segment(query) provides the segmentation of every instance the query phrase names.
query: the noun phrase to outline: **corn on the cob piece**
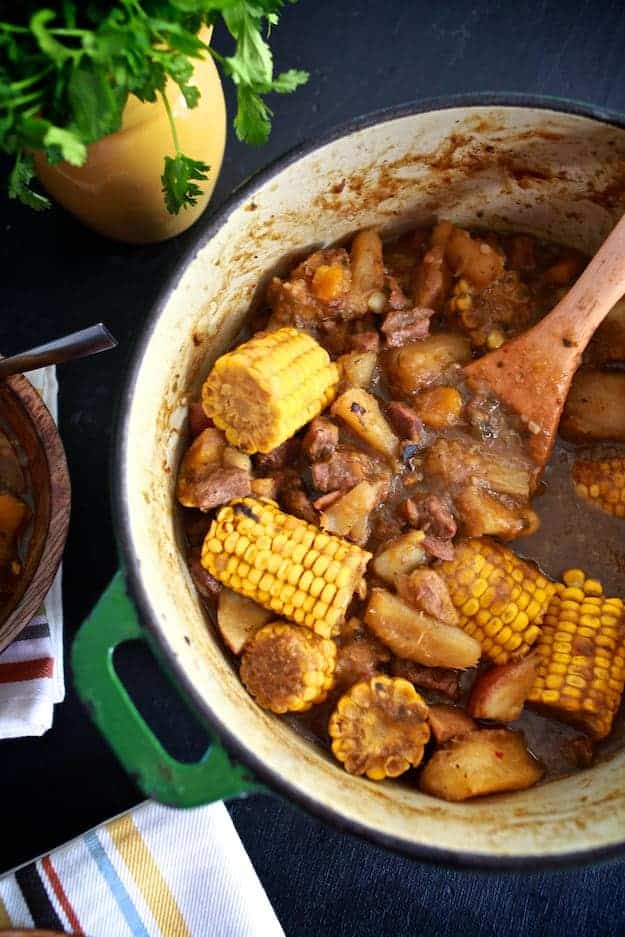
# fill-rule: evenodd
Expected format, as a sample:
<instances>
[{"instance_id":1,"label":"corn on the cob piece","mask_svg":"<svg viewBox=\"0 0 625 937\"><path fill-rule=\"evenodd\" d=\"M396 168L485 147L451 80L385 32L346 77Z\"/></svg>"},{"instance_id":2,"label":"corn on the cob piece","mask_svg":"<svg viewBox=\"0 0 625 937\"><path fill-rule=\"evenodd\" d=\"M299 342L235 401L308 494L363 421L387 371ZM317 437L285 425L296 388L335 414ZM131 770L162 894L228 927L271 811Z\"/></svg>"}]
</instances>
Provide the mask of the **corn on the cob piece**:
<instances>
[{"instance_id":1,"label":"corn on the cob piece","mask_svg":"<svg viewBox=\"0 0 625 937\"><path fill-rule=\"evenodd\" d=\"M509 549L487 538L476 538L463 541L456 546L454 559L439 564L436 569L444 578L448 586L452 601L459 615L461 627L480 642L483 654L498 664L504 664L512 657L524 656L539 636L541 623L549 602L555 591L555 585L543 577L537 569L519 558Z\"/></svg>"},{"instance_id":2,"label":"corn on the cob piece","mask_svg":"<svg viewBox=\"0 0 625 937\"><path fill-rule=\"evenodd\" d=\"M285 327L269 333L261 333L218 359L203 386L202 401L205 412L225 434L229 443L248 453L266 453L277 447L318 414L334 399L339 378L338 368L330 359L328 353L308 334L291 327Z\"/></svg>"},{"instance_id":3,"label":"corn on the cob piece","mask_svg":"<svg viewBox=\"0 0 625 937\"><path fill-rule=\"evenodd\" d=\"M596 580L588 579L582 570L568 570L563 577L564 584L559 584L547 610L536 649L538 657L537 675L528 699L556 717L572 723L597 740L608 736L625 685L625 624L624 603L620 598L604 598L601 584Z\"/></svg>"},{"instance_id":4,"label":"corn on the cob piece","mask_svg":"<svg viewBox=\"0 0 625 937\"><path fill-rule=\"evenodd\" d=\"M606 459L578 459L573 466L572 473L576 493L605 512L620 517L625 517L625 457L615 457Z\"/></svg>"},{"instance_id":5,"label":"corn on the cob piece","mask_svg":"<svg viewBox=\"0 0 625 937\"><path fill-rule=\"evenodd\" d=\"M303 711L324 700L332 685L336 656L336 646L332 640L320 637L306 628L274 620L261 628L246 643L243 653L240 671L242 682L259 705L276 713Z\"/></svg>"},{"instance_id":6,"label":"corn on the cob piece","mask_svg":"<svg viewBox=\"0 0 625 937\"><path fill-rule=\"evenodd\" d=\"M420 764L430 733L427 717L427 705L411 683L403 678L379 675L354 685L339 701L329 721L329 733L332 739L332 752L350 774L365 775L373 780L399 776L411 767Z\"/></svg>"},{"instance_id":7,"label":"corn on the cob piece","mask_svg":"<svg viewBox=\"0 0 625 937\"><path fill-rule=\"evenodd\" d=\"M219 511L204 540L201 559L203 567L223 584L283 617L308 627L324 637L330 637L343 619L354 592L359 588L371 554L337 536L322 531L315 526L281 511L274 502L247 497L233 501Z\"/></svg>"}]
</instances>

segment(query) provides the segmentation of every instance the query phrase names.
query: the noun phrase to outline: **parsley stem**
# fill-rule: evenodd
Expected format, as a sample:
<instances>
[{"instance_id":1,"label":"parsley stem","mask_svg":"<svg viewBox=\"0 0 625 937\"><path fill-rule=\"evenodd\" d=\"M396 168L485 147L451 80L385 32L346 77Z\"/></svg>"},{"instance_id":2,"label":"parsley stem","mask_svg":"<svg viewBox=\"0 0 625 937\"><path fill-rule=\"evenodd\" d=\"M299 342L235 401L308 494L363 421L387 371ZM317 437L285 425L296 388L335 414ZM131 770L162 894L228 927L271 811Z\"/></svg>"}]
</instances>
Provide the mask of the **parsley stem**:
<instances>
[{"instance_id":1,"label":"parsley stem","mask_svg":"<svg viewBox=\"0 0 625 937\"><path fill-rule=\"evenodd\" d=\"M176 126L168 99L164 90L161 94L169 122L175 149L177 155L181 153L180 146Z\"/></svg>"},{"instance_id":2,"label":"parsley stem","mask_svg":"<svg viewBox=\"0 0 625 937\"><path fill-rule=\"evenodd\" d=\"M0 97L0 107L9 107L13 109L32 102L41 99L42 95L41 90L34 90L34 91L12 98L5 102Z\"/></svg>"},{"instance_id":3,"label":"parsley stem","mask_svg":"<svg viewBox=\"0 0 625 937\"><path fill-rule=\"evenodd\" d=\"M38 82L53 69L53 65L49 65L44 68L34 75L30 76L19 81L10 83L9 88L13 91L20 91Z\"/></svg>"}]
</instances>

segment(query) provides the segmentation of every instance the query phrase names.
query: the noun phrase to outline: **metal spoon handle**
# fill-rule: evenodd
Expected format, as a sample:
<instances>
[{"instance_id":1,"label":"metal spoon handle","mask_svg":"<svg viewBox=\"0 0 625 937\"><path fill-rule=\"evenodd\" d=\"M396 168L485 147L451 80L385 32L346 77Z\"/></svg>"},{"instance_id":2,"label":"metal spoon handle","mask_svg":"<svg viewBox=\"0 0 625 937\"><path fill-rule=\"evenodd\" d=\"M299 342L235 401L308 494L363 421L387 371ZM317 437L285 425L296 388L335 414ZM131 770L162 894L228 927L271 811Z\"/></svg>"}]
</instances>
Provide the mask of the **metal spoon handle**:
<instances>
[{"instance_id":1,"label":"metal spoon handle","mask_svg":"<svg viewBox=\"0 0 625 937\"><path fill-rule=\"evenodd\" d=\"M0 380L12 374L25 372L49 365L56 364L88 356L113 348L117 345L117 341L102 323L98 324L62 337L22 353L0 360Z\"/></svg>"}]
</instances>

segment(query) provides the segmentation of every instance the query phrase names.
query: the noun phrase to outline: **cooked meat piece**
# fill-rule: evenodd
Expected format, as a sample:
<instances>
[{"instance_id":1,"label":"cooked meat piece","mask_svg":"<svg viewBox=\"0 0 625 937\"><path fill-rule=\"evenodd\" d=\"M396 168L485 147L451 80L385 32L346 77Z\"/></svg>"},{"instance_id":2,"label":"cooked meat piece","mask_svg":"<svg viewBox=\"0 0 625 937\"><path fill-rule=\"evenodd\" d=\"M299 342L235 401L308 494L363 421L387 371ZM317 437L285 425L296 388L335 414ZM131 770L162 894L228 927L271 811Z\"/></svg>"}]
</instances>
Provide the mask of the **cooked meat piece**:
<instances>
[{"instance_id":1,"label":"cooked meat piece","mask_svg":"<svg viewBox=\"0 0 625 937\"><path fill-rule=\"evenodd\" d=\"M423 431L423 423L413 409L407 405L399 401L391 401L388 405L387 410L387 414L393 428L400 438L409 440L418 441Z\"/></svg>"},{"instance_id":2,"label":"cooked meat piece","mask_svg":"<svg viewBox=\"0 0 625 937\"><path fill-rule=\"evenodd\" d=\"M216 600L221 590L221 584L201 565L201 548L198 546L189 551L187 560L190 573L194 584L197 590L203 597L212 601Z\"/></svg>"},{"instance_id":3,"label":"cooked meat piece","mask_svg":"<svg viewBox=\"0 0 625 937\"><path fill-rule=\"evenodd\" d=\"M428 554L436 559L445 560L452 560L454 557L454 549L451 540L445 540L427 535L423 541L423 547Z\"/></svg>"},{"instance_id":4,"label":"cooked meat piece","mask_svg":"<svg viewBox=\"0 0 625 937\"><path fill-rule=\"evenodd\" d=\"M315 462L329 459L337 447L339 440L339 430L337 425L322 417L317 417L311 422L302 442L302 450L310 462Z\"/></svg>"},{"instance_id":5,"label":"cooked meat piece","mask_svg":"<svg viewBox=\"0 0 625 937\"><path fill-rule=\"evenodd\" d=\"M402 658L393 658L391 665L391 671L394 675L403 677L421 688L434 691L441 694L454 701L460 697L460 672L452 669L427 667Z\"/></svg>"},{"instance_id":6,"label":"cooked meat piece","mask_svg":"<svg viewBox=\"0 0 625 937\"><path fill-rule=\"evenodd\" d=\"M205 429L214 425L213 422L205 413L201 402L195 402L189 405L188 416L189 433L191 438L195 438Z\"/></svg>"},{"instance_id":7,"label":"cooked meat piece","mask_svg":"<svg viewBox=\"0 0 625 937\"><path fill-rule=\"evenodd\" d=\"M273 311L272 319L278 325L293 325L299 328L315 326L325 319L350 317L345 303L351 286L350 259L344 248L318 250L291 271L289 279L284 281L276 277L271 280L267 292L267 300Z\"/></svg>"},{"instance_id":8,"label":"cooked meat piece","mask_svg":"<svg viewBox=\"0 0 625 937\"><path fill-rule=\"evenodd\" d=\"M221 466L223 453L226 446L224 434L213 426L203 430L193 441L184 454L181 462L176 485L176 495L181 504L186 507L199 508L199 499L202 486L207 479Z\"/></svg>"},{"instance_id":9,"label":"cooked meat piece","mask_svg":"<svg viewBox=\"0 0 625 937\"><path fill-rule=\"evenodd\" d=\"M426 337L429 332L430 318L434 313L434 309L423 307L416 307L411 309L393 310L387 314L381 327L381 331L385 334L388 347L399 347L409 342L417 341Z\"/></svg>"},{"instance_id":10,"label":"cooked meat piece","mask_svg":"<svg viewBox=\"0 0 625 937\"><path fill-rule=\"evenodd\" d=\"M295 459L299 442L298 438L292 437L271 451L265 454L257 453L254 457L254 464L257 471L265 474L284 468Z\"/></svg>"},{"instance_id":11,"label":"cooked meat piece","mask_svg":"<svg viewBox=\"0 0 625 937\"><path fill-rule=\"evenodd\" d=\"M397 584L399 595L415 607L420 609L434 618L446 624L457 625L459 621L458 614L452 602L446 582L434 569L427 567L420 567L400 579Z\"/></svg>"},{"instance_id":12,"label":"cooked meat piece","mask_svg":"<svg viewBox=\"0 0 625 937\"><path fill-rule=\"evenodd\" d=\"M313 503L315 510L322 512L332 505L342 497L343 491L337 490L325 494L316 499Z\"/></svg>"},{"instance_id":13,"label":"cooked meat piece","mask_svg":"<svg viewBox=\"0 0 625 937\"><path fill-rule=\"evenodd\" d=\"M530 236L526 235L515 235L510 239L506 249L507 263L510 268L523 272L529 272L535 270L537 264L535 251L536 245L536 240Z\"/></svg>"},{"instance_id":14,"label":"cooked meat piece","mask_svg":"<svg viewBox=\"0 0 625 937\"><path fill-rule=\"evenodd\" d=\"M385 276L385 286L388 293L388 305L390 309L397 310L406 309L411 305L410 301L403 291L398 279L394 276L387 274Z\"/></svg>"},{"instance_id":15,"label":"cooked meat piece","mask_svg":"<svg viewBox=\"0 0 625 937\"><path fill-rule=\"evenodd\" d=\"M360 450L344 447L336 450L327 461L315 463L312 467L313 484L320 491L325 492L350 489L363 480L376 480L386 474L377 461Z\"/></svg>"},{"instance_id":16,"label":"cooked meat piece","mask_svg":"<svg viewBox=\"0 0 625 937\"><path fill-rule=\"evenodd\" d=\"M572 762L575 767L580 768L590 767L594 759L594 749L593 742L588 738L584 736L580 736L566 741L562 746L561 750L564 757Z\"/></svg>"},{"instance_id":17,"label":"cooked meat piece","mask_svg":"<svg viewBox=\"0 0 625 937\"><path fill-rule=\"evenodd\" d=\"M327 320L320 323L318 339L320 344L327 350L330 356L334 359L348 352L351 346L352 329L348 323L340 321Z\"/></svg>"},{"instance_id":18,"label":"cooked meat piece","mask_svg":"<svg viewBox=\"0 0 625 937\"><path fill-rule=\"evenodd\" d=\"M428 706L428 719L436 744L441 745L453 738L461 736L477 729L478 727L474 720L461 708L447 704L436 704Z\"/></svg>"},{"instance_id":19,"label":"cooked meat piece","mask_svg":"<svg viewBox=\"0 0 625 937\"><path fill-rule=\"evenodd\" d=\"M351 336L350 343L351 349L357 351L378 351L380 342L380 338L377 331L363 331L365 332L356 333Z\"/></svg>"},{"instance_id":20,"label":"cooked meat piece","mask_svg":"<svg viewBox=\"0 0 625 937\"><path fill-rule=\"evenodd\" d=\"M435 246L429 251L425 255L415 271L413 283L413 300L415 305L419 307L427 307L437 311L441 309L448 295L451 285L451 275L444 258L444 252L441 246Z\"/></svg>"},{"instance_id":21,"label":"cooked meat piece","mask_svg":"<svg viewBox=\"0 0 625 937\"><path fill-rule=\"evenodd\" d=\"M376 544L383 544L397 539L405 531L405 526L399 518L382 513L375 517L373 521L372 532L372 536Z\"/></svg>"},{"instance_id":22,"label":"cooked meat piece","mask_svg":"<svg viewBox=\"0 0 625 937\"><path fill-rule=\"evenodd\" d=\"M183 523L186 536L188 543L192 546L201 545L211 524L211 519L201 512L194 510L190 510L183 513Z\"/></svg>"},{"instance_id":23,"label":"cooked meat piece","mask_svg":"<svg viewBox=\"0 0 625 937\"><path fill-rule=\"evenodd\" d=\"M371 635L363 630L361 634L338 646L335 670L335 683L338 688L345 689L362 680L368 680L375 674L380 672L381 667L389 661L391 656L389 650Z\"/></svg>"},{"instance_id":24,"label":"cooked meat piece","mask_svg":"<svg viewBox=\"0 0 625 937\"><path fill-rule=\"evenodd\" d=\"M278 480L278 501L282 508L288 513L314 524L318 525L318 515L304 489L303 482L296 470L287 469L280 473Z\"/></svg>"},{"instance_id":25,"label":"cooked meat piece","mask_svg":"<svg viewBox=\"0 0 625 937\"><path fill-rule=\"evenodd\" d=\"M251 476L246 472L237 468L218 467L207 477L196 484L195 489L197 501L197 507L205 513L213 508L226 503L237 497L243 497L251 493Z\"/></svg>"},{"instance_id":26,"label":"cooked meat piece","mask_svg":"<svg viewBox=\"0 0 625 937\"><path fill-rule=\"evenodd\" d=\"M411 526L422 530L432 537L438 538L442 540L448 540L453 538L457 531L457 525L452 511L449 505L445 504L439 496L431 494L416 498L408 499L404 504L404 511Z\"/></svg>"},{"instance_id":27,"label":"cooked meat piece","mask_svg":"<svg viewBox=\"0 0 625 937\"><path fill-rule=\"evenodd\" d=\"M566 249L562 257L554 264L544 272L544 278L546 282L556 286L566 286L579 276L586 265L587 261L583 255L572 249Z\"/></svg>"}]
</instances>

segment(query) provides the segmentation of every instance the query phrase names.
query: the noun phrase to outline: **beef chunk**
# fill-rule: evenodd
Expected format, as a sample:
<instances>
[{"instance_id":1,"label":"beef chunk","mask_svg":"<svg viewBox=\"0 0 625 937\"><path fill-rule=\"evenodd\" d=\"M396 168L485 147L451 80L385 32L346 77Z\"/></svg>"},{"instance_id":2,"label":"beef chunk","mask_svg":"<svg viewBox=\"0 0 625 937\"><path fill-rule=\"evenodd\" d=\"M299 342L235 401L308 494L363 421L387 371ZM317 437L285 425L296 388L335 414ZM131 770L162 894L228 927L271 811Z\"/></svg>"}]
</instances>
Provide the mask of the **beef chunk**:
<instances>
[{"instance_id":1,"label":"beef chunk","mask_svg":"<svg viewBox=\"0 0 625 937\"><path fill-rule=\"evenodd\" d=\"M420 688L434 691L443 695L452 700L457 700L460 695L459 674L457 670L442 668L433 668L425 666L400 658L393 658L391 665L391 672L396 676L405 678Z\"/></svg>"},{"instance_id":2,"label":"beef chunk","mask_svg":"<svg viewBox=\"0 0 625 937\"><path fill-rule=\"evenodd\" d=\"M315 487L320 491L325 492L350 489L363 480L377 479L381 475L379 464L371 457L359 450L345 447L346 448L337 449L327 461L315 463L312 467L312 476Z\"/></svg>"},{"instance_id":3,"label":"beef chunk","mask_svg":"<svg viewBox=\"0 0 625 937\"><path fill-rule=\"evenodd\" d=\"M221 584L201 565L201 548L197 547L190 551L188 557L188 566L192 579L197 590L201 596L212 601L216 600L221 589Z\"/></svg>"},{"instance_id":4,"label":"beef chunk","mask_svg":"<svg viewBox=\"0 0 625 937\"><path fill-rule=\"evenodd\" d=\"M426 552L431 556L437 559L448 561L453 559L454 555L454 549L451 540L445 540L435 537L426 535L422 544Z\"/></svg>"},{"instance_id":5,"label":"beef chunk","mask_svg":"<svg viewBox=\"0 0 625 937\"><path fill-rule=\"evenodd\" d=\"M200 434L205 429L214 425L213 422L205 413L201 402L195 402L189 405L188 418L189 432L191 437L194 438Z\"/></svg>"},{"instance_id":6,"label":"beef chunk","mask_svg":"<svg viewBox=\"0 0 625 937\"><path fill-rule=\"evenodd\" d=\"M457 529L456 521L450 507L444 503L442 499L436 495L431 494L418 498L408 499L404 504L404 510L409 523L415 528L424 530L431 538L437 538L441 540L450 540L455 536Z\"/></svg>"},{"instance_id":7,"label":"beef chunk","mask_svg":"<svg viewBox=\"0 0 625 937\"><path fill-rule=\"evenodd\" d=\"M329 459L337 448L339 439L339 430L337 425L322 417L317 417L311 422L302 442L302 449L309 461L314 462Z\"/></svg>"},{"instance_id":8,"label":"beef chunk","mask_svg":"<svg viewBox=\"0 0 625 937\"><path fill-rule=\"evenodd\" d=\"M413 409L407 405L399 401L392 401L388 404L387 413L392 426L399 437L403 439L415 441L419 440L423 431L423 423Z\"/></svg>"},{"instance_id":9,"label":"beef chunk","mask_svg":"<svg viewBox=\"0 0 625 937\"><path fill-rule=\"evenodd\" d=\"M234 498L248 496L251 492L251 478L249 474L241 469L224 467L219 467L204 479L196 484L197 506L203 513L228 502Z\"/></svg>"},{"instance_id":10,"label":"beef chunk","mask_svg":"<svg viewBox=\"0 0 625 937\"><path fill-rule=\"evenodd\" d=\"M362 680L368 680L380 671L382 665L388 662L391 655L387 648L372 636L363 634L352 639L339 646L337 656L334 676L336 686L345 689Z\"/></svg>"},{"instance_id":11,"label":"beef chunk","mask_svg":"<svg viewBox=\"0 0 625 937\"><path fill-rule=\"evenodd\" d=\"M286 512L318 526L318 515L305 491L303 483L298 473L294 470L285 470L278 476L278 500L281 506Z\"/></svg>"},{"instance_id":12,"label":"beef chunk","mask_svg":"<svg viewBox=\"0 0 625 937\"><path fill-rule=\"evenodd\" d=\"M259 453L254 456L255 467L260 473L265 474L284 468L296 458L299 440L292 437L268 453L265 454Z\"/></svg>"},{"instance_id":13,"label":"beef chunk","mask_svg":"<svg viewBox=\"0 0 625 937\"><path fill-rule=\"evenodd\" d=\"M350 345L352 350L357 351L378 351L380 342L378 331L364 331L352 335L350 339Z\"/></svg>"},{"instance_id":14,"label":"beef chunk","mask_svg":"<svg viewBox=\"0 0 625 937\"><path fill-rule=\"evenodd\" d=\"M415 308L391 311L386 315L380 330L385 334L388 347L400 347L407 343L424 339L429 333L430 318L434 314L434 310L424 307L415 307Z\"/></svg>"},{"instance_id":15,"label":"beef chunk","mask_svg":"<svg viewBox=\"0 0 625 937\"><path fill-rule=\"evenodd\" d=\"M441 309L448 295L451 285L451 275L444 258L444 252L442 247L436 246L427 252L416 269L413 282L413 298L415 305L437 310Z\"/></svg>"}]
</instances>

